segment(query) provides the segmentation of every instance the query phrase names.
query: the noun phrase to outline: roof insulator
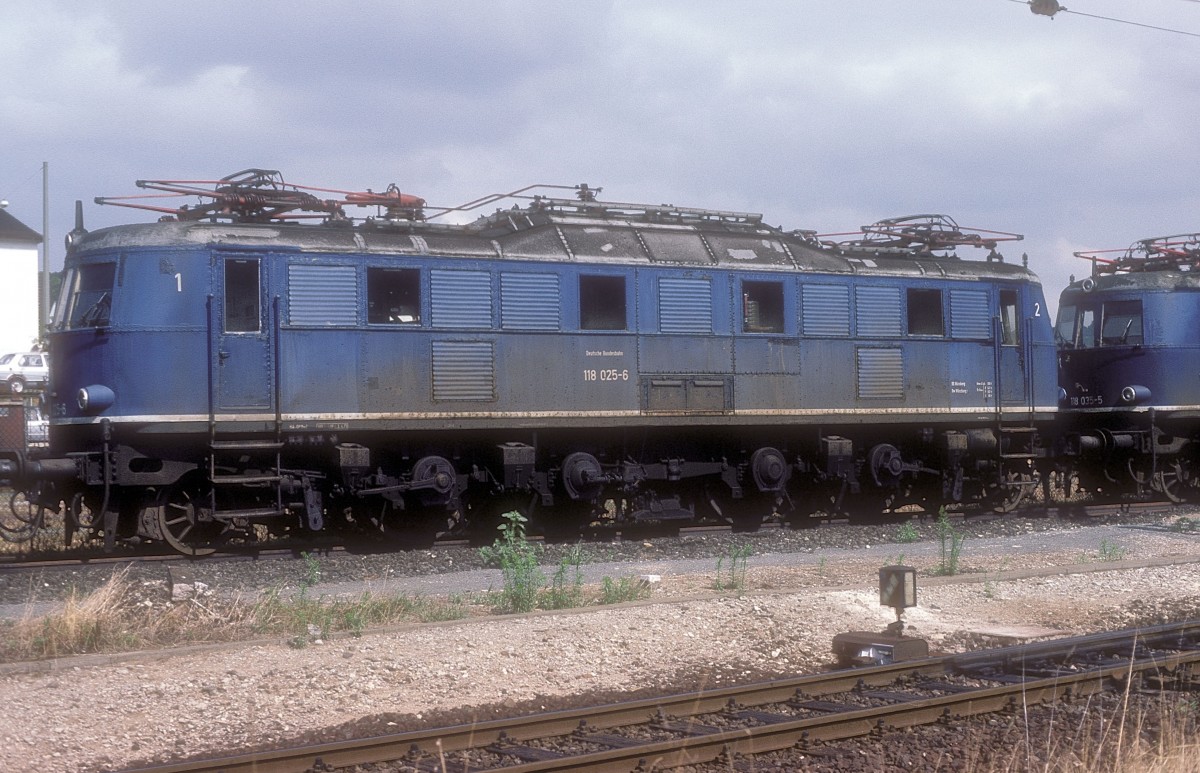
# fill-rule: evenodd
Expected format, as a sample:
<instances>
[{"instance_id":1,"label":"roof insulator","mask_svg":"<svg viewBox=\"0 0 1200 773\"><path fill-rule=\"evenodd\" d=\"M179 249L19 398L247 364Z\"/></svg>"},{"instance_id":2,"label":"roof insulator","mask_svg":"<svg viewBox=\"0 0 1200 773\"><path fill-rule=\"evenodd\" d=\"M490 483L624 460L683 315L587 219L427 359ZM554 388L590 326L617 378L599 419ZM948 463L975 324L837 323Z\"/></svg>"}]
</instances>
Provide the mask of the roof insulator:
<instances>
[{"instance_id":1,"label":"roof insulator","mask_svg":"<svg viewBox=\"0 0 1200 773\"><path fill-rule=\"evenodd\" d=\"M1061 6L1057 0L1031 0L1029 4L1032 12L1037 15L1045 15L1051 17L1055 16L1058 12L1068 10L1063 6Z\"/></svg>"}]
</instances>

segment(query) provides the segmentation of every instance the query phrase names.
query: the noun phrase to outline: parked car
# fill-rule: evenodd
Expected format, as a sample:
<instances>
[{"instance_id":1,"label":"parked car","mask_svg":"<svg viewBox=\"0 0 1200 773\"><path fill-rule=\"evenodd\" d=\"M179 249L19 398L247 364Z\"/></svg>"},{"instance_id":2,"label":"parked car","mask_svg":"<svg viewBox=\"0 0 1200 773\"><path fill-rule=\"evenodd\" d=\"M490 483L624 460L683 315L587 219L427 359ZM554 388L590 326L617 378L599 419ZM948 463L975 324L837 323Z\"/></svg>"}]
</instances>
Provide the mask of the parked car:
<instances>
[{"instance_id":1,"label":"parked car","mask_svg":"<svg viewBox=\"0 0 1200 773\"><path fill-rule=\"evenodd\" d=\"M29 385L45 385L48 379L48 358L44 352L18 352L5 354L0 357L0 379L6 383L12 393L22 393Z\"/></svg>"}]
</instances>

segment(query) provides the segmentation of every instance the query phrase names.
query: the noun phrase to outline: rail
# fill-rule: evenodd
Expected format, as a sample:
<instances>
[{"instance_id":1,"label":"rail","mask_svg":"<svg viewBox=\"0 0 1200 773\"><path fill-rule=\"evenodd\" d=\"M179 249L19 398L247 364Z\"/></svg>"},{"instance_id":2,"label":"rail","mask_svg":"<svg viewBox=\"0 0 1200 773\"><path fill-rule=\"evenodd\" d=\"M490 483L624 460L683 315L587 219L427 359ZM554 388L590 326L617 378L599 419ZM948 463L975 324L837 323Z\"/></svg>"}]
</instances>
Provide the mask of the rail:
<instances>
[{"instance_id":1,"label":"rail","mask_svg":"<svg viewBox=\"0 0 1200 773\"><path fill-rule=\"evenodd\" d=\"M457 755L469 750L471 770L494 769L517 773L540 771L626 771L696 764L740 754L753 755L878 732L1004 710L1015 706L1126 688L1134 680L1156 678L1162 685L1196 689L1200 657L1200 620L1113 632L980 652L806 676L742 686L363 739L136 769L136 773L181 773L212 770L280 773L398 761L415 770L466 770L469 764Z\"/></svg>"}]
</instances>

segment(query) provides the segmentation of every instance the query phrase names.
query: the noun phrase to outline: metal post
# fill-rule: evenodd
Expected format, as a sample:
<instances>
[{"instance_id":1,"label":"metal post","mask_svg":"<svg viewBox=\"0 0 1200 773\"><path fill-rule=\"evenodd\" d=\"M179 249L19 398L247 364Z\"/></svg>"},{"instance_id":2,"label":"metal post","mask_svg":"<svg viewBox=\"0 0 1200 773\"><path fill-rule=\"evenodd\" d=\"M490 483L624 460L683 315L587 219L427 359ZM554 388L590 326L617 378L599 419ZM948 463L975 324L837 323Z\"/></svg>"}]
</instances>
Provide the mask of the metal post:
<instances>
[{"instance_id":1,"label":"metal post","mask_svg":"<svg viewBox=\"0 0 1200 773\"><path fill-rule=\"evenodd\" d=\"M43 216L42 239L42 268L39 283L39 319L38 336L41 340L48 333L48 323L50 307L50 242L48 162L43 162Z\"/></svg>"}]
</instances>

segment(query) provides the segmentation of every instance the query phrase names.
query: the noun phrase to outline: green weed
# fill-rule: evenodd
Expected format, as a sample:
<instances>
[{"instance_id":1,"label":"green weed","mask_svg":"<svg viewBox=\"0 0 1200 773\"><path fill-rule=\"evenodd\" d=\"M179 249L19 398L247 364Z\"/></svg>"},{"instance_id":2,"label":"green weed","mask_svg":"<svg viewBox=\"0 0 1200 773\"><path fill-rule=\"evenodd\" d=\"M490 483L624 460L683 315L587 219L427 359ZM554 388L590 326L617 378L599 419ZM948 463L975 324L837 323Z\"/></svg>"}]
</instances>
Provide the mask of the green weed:
<instances>
[{"instance_id":1,"label":"green weed","mask_svg":"<svg viewBox=\"0 0 1200 773\"><path fill-rule=\"evenodd\" d=\"M607 576L603 578L598 601L602 605L615 604L644 599L650 595L651 589L648 583L640 579L632 577L623 577L615 580Z\"/></svg>"},{"instance_id":2,"label":"green weed","mask_svg":"<svg viewBox=\"0 0 1200 773\"><path fill-rule=\"evenodd\" d=\"M1188 517L1182 517L1170 526L1170 530L1181 533L1191 533L1200 530L1200 520L1195 519Z\"/></svg>"},{"instance_id":3,"label":"green weed","mask_svg":"<svg viewBox=\"0 0 1200 773\"><path fill-rule=\"evenodd\" d=\"M551 581L550 585L543 593L538 605L545 609L565 609L581 606L583 602L583 577L581 567L584 557L584 552L581 546L575 546L560 559L560 564Z\"/></svg>"},{"instance_id":4,"label":"green weed","mask_svg":"<svg viewBox=\"0 0 1200 773\"><path fill-rule=\"evenodd\" d=\"M321 572L319 560L314 556L307 552L302 552L301 557L304 563L304 573L299 582L302 597L307 595L307 591L319 583L321 578Z\"/></svg>"},{"instance_id":5,"label":"green weed","mask_svg":"<svg viewBox=\"0 0 1200 773\"><path fill-rule=\"evenodd\" d=\"M911 543L919 541L920 535L916 525L913 521L908 521L900 525L897 532L896 541L900 543Z\"/></svg>"},{"instance_id":6,"label":"green weed","mask_svg":"<svg viewBox=\"0 0 1200 773\"><path fill-rule=\"evenodd\" d=\"M1102 539L1100 545L1098 553L1099 560L1103 562L1113 562L1123 560L1126 554L1126 549L1106 539Z\"/></svg>"},{"instance_id":7,"label":"green weed","mask_svg":"<svg viewBox=\"0 0 1200 773\"><path fill-rule=\"evenodd\" d=\"M935 524L936 531L940 542L940 564L932 573L937 575L952 576L958 573L959 567L959 560L965 536L962 532L955 528L948 516L944 506L939 511L938 519Z\"/></svg>"},{"instance_id":8,"label":"green weed","mask_svg":"<svg viewBox=\"0 0 1200 773\"><path fill-rule=\"evenodd\" d=\"M491 547L480 548L481 560L490 565L499 565L503 573L504 585L497 607L501 611L521 613L532 611L537 605L538 593L547 580L540 568L541 547L529 541L526 537L525 526L527 519L517 511L512 511L501 516L506 521L497 528L500 534Z\"/></svg>"},{"instance_id":9,"label":"green weed","mask_svg":"<svg viewBox=\"0 0 1200 773\"><path fill-rule=\"evenodd\" d=\"M723 554L717 560L715 588L719 590L740 590L744 588L748 557L753 553L750 545L744 544L731 547L727 555ZM722 569L728 559L727 568L727 573Z\"/></svg>"}]
</instances>

